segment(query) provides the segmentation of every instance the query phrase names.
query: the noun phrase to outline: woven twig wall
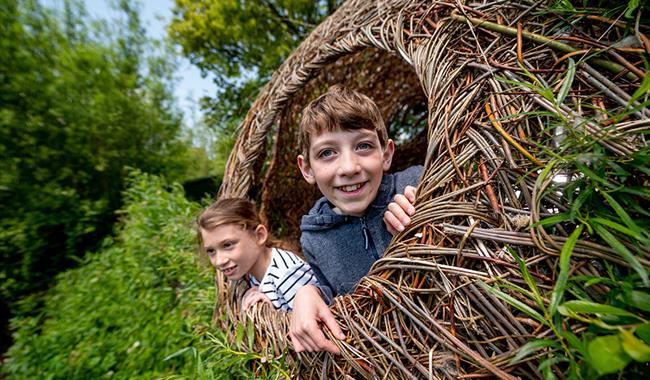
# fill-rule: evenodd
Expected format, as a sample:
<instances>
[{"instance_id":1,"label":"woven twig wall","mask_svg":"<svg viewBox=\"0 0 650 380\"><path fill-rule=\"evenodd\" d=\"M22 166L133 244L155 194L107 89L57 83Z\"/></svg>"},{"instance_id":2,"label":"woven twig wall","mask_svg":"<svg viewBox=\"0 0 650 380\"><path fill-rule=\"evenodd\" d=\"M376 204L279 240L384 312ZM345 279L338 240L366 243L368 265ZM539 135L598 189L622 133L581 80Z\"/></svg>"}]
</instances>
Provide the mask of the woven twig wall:
<instances>
[{"instance_id":1,"label":"woven twig wall","mask_svg":"<svg viewBox=\"0 0 650 380\"><path fill-rule=\"evenodd\" d=\"M567 221L548 227L539 221L567 210L558 191L564 178L580 175L549 163L556 162L567 134L597 141L609 155L625 158L646 147L650 111L643 106L627 112L645 73L640 66L650 45L643 46L644 26L637 33L642 44L624 48L611 47L625 32L624 24L595 15L568 14L548 9L546 2L533 1L472 3L409 1L348 1L313 32L275 74L247 115L227 168L221 196L247 196L253 187L262 188L265 211L282 220L282 207L272 207L275 200L281 206L293 199L299 206L286 208L286 226L278 228L295 241L298 219L318 194L301 183L295 164L295 136L301 107L330 84L344 82L375 98L388 120L404 107L427 107L427 150L418 157L426 171L419 186L413 223L397 237L352 294L335 298L332 310L349 339L337 342L343 355L292 353L288 335L288 316L261 306L248 315L238 313L240 290L217 279L220 293L215 315L222 325L252 317L256 325L253 346L248 348L275 358L287 352L296 374L306 378L459 378L463 377L542 378L538 366L543 355L533 355L523 362L511 363L519 348L532 339L552 336L550 327L521 310L534 310L542 315L560 270L558 257L575 225ZM599 275L606 264L633 273L630 263L611 248L584 236L576 241L570 263L571 275ZM366 62L368 67L379 67L378 58L408 68L387 70L383 76L366 69L360 81L350 69L354 62ZM530 281L536 284L543 306L513 288L525 288ZM636 261L645 271L650 265L648 247L636 245ZM648 174L639 173L629 179L631 185L648 183ZM593 286L589 290L595 299L609 290L604 286ZM264 179L258 169L267 159L271 163ZM493 285L505 282L513 285L494 292ZM577 319L573 331L585 328ZM290 173L291 183L278 181ZM378 86L368 84L380 81L392 82ZM282 199L277 190L289 194Z\"/></svg>"}]
</instances>

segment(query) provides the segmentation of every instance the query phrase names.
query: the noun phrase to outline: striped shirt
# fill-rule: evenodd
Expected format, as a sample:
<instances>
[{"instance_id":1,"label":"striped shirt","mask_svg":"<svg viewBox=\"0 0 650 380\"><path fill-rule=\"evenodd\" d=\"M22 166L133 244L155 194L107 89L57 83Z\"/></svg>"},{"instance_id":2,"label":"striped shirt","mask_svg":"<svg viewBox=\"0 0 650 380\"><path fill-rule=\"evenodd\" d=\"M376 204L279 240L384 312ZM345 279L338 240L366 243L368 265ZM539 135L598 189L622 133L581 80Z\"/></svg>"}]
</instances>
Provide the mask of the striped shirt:
<instances>
[{"instance_id":1,"label":"striped shirt","mask_svg":"<svg viewBox=\"0 0 650 380\"><path fill-rule=\"evenodd\" d=\"M249 284L252 286L258 286L260 292L266 295L270 300L275 308L280 310L291 311L293 308L293 302L297 291L303 286L310 284L318 286L316 278L308 264L291 252L273 247L272 252L271 262L260 282L253 275L249 275Z\"/></svg>"}]
</instances>

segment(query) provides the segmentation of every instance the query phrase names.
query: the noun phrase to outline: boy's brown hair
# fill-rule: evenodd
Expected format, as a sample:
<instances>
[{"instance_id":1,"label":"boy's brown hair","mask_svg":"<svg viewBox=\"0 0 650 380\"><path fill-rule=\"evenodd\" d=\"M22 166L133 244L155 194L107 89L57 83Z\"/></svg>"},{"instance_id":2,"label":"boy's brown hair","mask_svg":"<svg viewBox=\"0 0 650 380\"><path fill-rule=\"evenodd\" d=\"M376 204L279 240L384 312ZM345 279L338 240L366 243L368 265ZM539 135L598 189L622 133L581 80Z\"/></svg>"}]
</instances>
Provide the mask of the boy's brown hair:
<instances>
[{"instance_id":1,"label":"boy's brown hair","mask_svg":"<svg viewBox=\"0 0 650 380\"><path fill-rule=\"evenodd\" d=\"M301 151L307 162L309 161L310 136L316 136L324 132L331 132L339 129L344 131L349 130L366 129L376 131L382 148L386 146L388 135L382 116L375 102L367 96L338 84L330 87L326 93L311 101L303 111L300 127L299 138Z\"/></svg>"}]
</instances>

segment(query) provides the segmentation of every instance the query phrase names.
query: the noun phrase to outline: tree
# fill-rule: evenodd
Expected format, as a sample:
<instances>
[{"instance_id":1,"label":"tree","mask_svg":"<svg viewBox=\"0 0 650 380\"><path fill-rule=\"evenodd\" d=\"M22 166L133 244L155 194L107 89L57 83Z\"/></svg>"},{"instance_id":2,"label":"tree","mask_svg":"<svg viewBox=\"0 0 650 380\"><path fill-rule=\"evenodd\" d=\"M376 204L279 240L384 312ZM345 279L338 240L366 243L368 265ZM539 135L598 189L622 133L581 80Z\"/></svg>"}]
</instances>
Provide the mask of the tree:
<instances>
[{"instance_id":1,"label":"tree","mask_svg":"<svg viewBox=\"0 0 650 380\"><path fill-rule=\"evenodd\" d=\"M45 7L35 0L3 0L0 4L0 159L3 168L0 172L0 278L3 300L11 300L47 286L56 272L74 265L85 251L95 249L103 237L110 232L115 218L114 211L120 207L128 166L178 179L185 175L191 159L187 142L181 139L181 115L174 104L171 89L171 78L174 60L164 53L144 55L155 47L147 38L140 24L137 7L127 0L120 2L121 24L110 27L104 22L91 27L84 21L85 12L80 2L66 1L63 15Z\"/></svg>"},{"instance_id":2,"label":"tree","mask_svg":"<svg viewBox=\"0 0 650 380\"><path fill-rule=\"evenodd\" d=\"M182 47L183 54L205 74L212 73L219 92L213 99L205 98L202 105L208 116L206 121L217 129L218 149L222 152L230 152L236 129L261 87L269 80L270 76L314 27L335 10L339 2L332 0L323 1L303 0L274 0L252 1L220 0L176 0L173 19L169 29L170 37Z\"/></svg>"}]
</instances>

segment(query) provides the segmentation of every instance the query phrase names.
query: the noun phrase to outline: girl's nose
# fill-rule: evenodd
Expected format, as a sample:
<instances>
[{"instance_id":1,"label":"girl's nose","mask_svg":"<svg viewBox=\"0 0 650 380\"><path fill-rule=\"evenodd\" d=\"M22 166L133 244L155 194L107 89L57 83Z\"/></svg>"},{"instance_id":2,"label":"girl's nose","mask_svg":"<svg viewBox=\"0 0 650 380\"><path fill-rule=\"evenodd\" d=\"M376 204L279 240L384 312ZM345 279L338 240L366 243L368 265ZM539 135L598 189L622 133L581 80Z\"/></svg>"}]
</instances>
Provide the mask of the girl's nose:
<instances>
[{"instance_id":1,"label":"girl's nose","mask_svg":"<svg viewBox=\"0 0 650 380\"><path fill-rule=\"evenodd\" d=\"M216 254L209 258L213 266L218 269L219 268L223 267L226 263L227 262L227 258L222 254Z\"/></svg>"}]
</instances>

